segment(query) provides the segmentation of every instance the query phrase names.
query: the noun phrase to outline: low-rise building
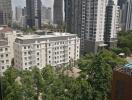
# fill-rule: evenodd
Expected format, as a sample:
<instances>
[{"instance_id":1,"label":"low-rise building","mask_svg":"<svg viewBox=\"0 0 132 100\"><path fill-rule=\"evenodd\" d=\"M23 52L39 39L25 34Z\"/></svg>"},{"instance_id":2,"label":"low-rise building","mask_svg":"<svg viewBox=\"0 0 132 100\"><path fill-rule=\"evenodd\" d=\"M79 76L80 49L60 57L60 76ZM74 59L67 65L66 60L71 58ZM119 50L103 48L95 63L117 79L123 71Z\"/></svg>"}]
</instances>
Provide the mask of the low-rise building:
<instances>
[{"instance_id":1,"label":"low-rise building","mask_svg":"<svg viewBox=\"0 0 132 100\"><path fill-rule=\"evenodd\" d=\"M17 37L15 42L14 43L14 52L15 56L14 57L15 67L22 70L29 70L34 66L36 66L40 68L41 70L44 66L48 65L51 65L57 67L63 65L63 66L67 66L70 61L70 60L74 61L79 59L80 47L80 40L77 36L76 34L62 33L49 33L46 35L24 35L20 37Z\"/></svg>"},{"instance_id":2,"label":"low-rise building","mask_svg":"<svg viewBox=\"0 0 132 100\"><path fill-rule=\"evenodd\" d=\"M0 40L0 75L3 75L3 72L5 72L7 68L11 66L11 59L12 61L11 57L11 53L10 46L9 46L7 41L5 40Z\"/></svg>"},{"instance_id":3,"label":"low-rise building","mask_svg":"<svg viewBox=\"0 0 132 100\"><path fill-rule=\"evenodd\" d=\"M11 66L11 62L13 61L14 55L13 44L17 36L23 34L21 32L15 31L9 27L7 26L1 26L0 29L0 75L3 75L3 72L5 72L7 68Z\"/></svg>"}]
</instances>

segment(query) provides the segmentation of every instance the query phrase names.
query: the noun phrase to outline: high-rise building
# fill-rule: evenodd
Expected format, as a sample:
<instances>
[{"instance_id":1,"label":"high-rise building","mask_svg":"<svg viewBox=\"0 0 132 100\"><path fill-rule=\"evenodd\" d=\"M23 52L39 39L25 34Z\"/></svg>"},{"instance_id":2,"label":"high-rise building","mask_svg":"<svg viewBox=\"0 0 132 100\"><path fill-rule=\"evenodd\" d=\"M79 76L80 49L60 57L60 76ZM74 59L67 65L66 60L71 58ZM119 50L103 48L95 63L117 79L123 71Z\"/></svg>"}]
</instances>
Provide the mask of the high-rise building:
<instances>
[{"instance_id":1,"label":"high-rise building","mask_svg":"<svg viewBox=\"0 0 132 100\"><path fill-rule=\"evenodd\" d=\"M41 11L41 20L42 24L47 24L52 22L52 12L50 7L48 7L42 6Z\"/></svg>"},{"instance_id":2,"label":"high-rise building","mask_svg":"<svg viewBox=\"0 0 132 100\"><path fill-rule=\"evenodd\" d=\"M64 2L65 6L65 23L66 31L70 33L74 33L79 35L80 31L81 23L81 0L65 0L65 4Z\"/></svg>"},{"instance_id":3,"label":"high-rise building","mask_svg":"<svg viewBox=\"0 0 132 100\"><path fill-rule=\"evenodd\" d=\"M26 0L26 4L27 16L27 23L28 27L34 28L33 27L37 28L41 28L41 3L42 5L41 0Z\"/></svg>"},{"instance_id":4,"label":"high-rise building","mask_svg":"<svg viewBox=\"0 0 132 100\"><path fill-rule=\"evenodd\" d=\"M53 18L54 24L58 25L62 25L63 23L63 0L54 0L54 8L53 6L54 9L53 14Z\"/></svg>"},{"instance_id":5,"label":"high-rise building","mask_svg":"<svg viewBox=\"0 0 132 100\"><path fill-rule=\"evenodd\" d=\"M11 25L12 21L12 11L11 0L0 0L0 25Z\"/></svg>"},{"instance_id":6,"label":"high-rise building","mask_svg":"<svg viewBox=\"0 0 132 100\"><path fill-rule=\"evenodd\" d=\"M118 5L117 4L117 0L109 0L106 8L106 14L105 27L104 40L107 45L108 43L108 47L111 47L112 48L117 46L117 34L119 31L119 20L120 16L119 18L120 13L119 15L119 9L120 9Z\"/></svg>"},{"instance_id":7,"label":"high-rise building","mask_svg":"<svg viewBox=\"0 0 132 100\"><path fill-rule=\"evenodd\" d=\"M111 100L131 100L132 98L132 64L128 64L120 68L116 68L113 73L112 90L112 96Z\"/></svg>"},{"instance_id":8,"label":"high-rise building","mask_svg":"<svg viewBox=\"0 0 132 100\"><path fill-rule=\"evenodd\" d=\"M127 1L124 6L126 7L123 13L122 14L127 14L124 16L125 20L125 31L127 31L132 30L132 0L127 0ZM126 12L127 12L128 13L126 13Z\"/></svg>"},{"instance_id":9,"label":"high-rise building","mask_svg":"<svg viewBox=\"0 0 132 100\"><path fill-rule=\"evenodd\" d=\"M73 0L68 0L66 6L65 5L66 17L66 21L70 21L68 23L66 22L66 27L71 26L71 28L67 29L67 31L71 31L75 34L78 33L78 34L81 39L81 53L89 52L93 52L95 53L99 50L106 46L104 43L104 33L105 23L106 5L107 4L106 0ZM72 17L74 18L69 18ZM70 5L71 7L69 7ZM71 10L69 9L71 8Z\"/></svg>"},{"instance_id":10,"label":"high-rise building","mask_svg":"<svg viewBox=\"0 0 132 100\"><path fill-rule=\"evenodd\" d=\"M25 35L17 38L14 44L14 49L15 55L14 59L15 63L15 67L22 70L29 70L34 66L36 66L41 69L45 66L47 65L51 65L56 67L59 66L63 65L64 66L68 66L69 62L71 61L75 61L79 59L80 45L80 40L77 36L76 34L62 33L49 33L46 35Z\"/></svg>"},{"instance_id":11,"label":"high-rise building","mask_svg":"<svg viewBox=\"0 0 132 100\"><path fill-rule=\"evenodd\" d=\"M22 16L27 16L27 11L25 6L23 9L22 7Z\"/></svg>"},{"instance_id":12,"label":"high-rise building","mask_svg":"<svg viewBox=\"0 0 132 100\"><path fill-rule=\"evenodd\" d=\"M20 20L22 16L22 8L20 7L16 7L15 10L15 19L16 21L20 21Z\"/></svg>"}]
</instances>

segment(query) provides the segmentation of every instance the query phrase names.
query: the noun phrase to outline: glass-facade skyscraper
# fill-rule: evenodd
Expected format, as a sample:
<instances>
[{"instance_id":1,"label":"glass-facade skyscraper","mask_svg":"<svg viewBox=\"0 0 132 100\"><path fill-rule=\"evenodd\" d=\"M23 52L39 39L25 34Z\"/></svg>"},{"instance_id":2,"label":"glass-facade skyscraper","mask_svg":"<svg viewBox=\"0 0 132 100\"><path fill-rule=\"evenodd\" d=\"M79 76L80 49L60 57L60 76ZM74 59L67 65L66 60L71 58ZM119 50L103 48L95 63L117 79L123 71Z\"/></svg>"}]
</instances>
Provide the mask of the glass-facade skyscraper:
<instances>
[{"instance_id":1,"label":"glass-facade skyscraper","mask_svg":"<svg viewBox=\"0 0 132 100\"><path fill-rule=\"evenodd\" d=\"M12 19L12 9L11 0L0 0L0 25L11 25Z\"/></svg>"}]
</instances>

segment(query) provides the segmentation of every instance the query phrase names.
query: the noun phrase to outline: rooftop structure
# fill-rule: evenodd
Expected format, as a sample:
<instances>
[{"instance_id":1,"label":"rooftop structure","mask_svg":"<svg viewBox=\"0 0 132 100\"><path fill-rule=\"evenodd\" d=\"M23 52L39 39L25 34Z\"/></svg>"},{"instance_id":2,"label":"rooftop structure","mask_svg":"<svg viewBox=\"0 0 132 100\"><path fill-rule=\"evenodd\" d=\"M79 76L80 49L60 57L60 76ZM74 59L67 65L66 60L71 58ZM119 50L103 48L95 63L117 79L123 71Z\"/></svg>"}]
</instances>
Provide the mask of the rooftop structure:
<instances>
[{"instance_id":1,"label":"rooftop structure","mask_svg":"<svg viewBox=\"0 0 132 100\"><path fill-rule=\"evenodd\" d=\"M128 63L130 64L127 64L120 68L114 70L117 71L118 71L122 73L126 74L130 76L132 76L132 63Z\"/></svg>"}]
</instances>

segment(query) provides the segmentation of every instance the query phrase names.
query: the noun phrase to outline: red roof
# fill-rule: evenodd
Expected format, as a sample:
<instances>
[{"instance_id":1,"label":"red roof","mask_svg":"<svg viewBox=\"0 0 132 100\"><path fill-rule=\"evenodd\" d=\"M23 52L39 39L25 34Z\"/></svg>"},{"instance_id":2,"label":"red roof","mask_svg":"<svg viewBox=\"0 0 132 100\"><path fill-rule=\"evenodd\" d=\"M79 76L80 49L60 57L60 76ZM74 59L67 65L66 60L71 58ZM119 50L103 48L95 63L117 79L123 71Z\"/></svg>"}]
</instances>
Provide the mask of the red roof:
<instances>
[{"instance_id":1,"label":"red roof","mask_svg":"<svg viewBox=\"0 0 132 100\"><path fill-rule=\"evenodd\" d=\"M9 27L5 27L1 30L0 31L1 32L12 32L13 30L13 29Z\"/></svg>"}]
</instances>

